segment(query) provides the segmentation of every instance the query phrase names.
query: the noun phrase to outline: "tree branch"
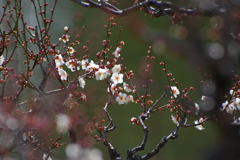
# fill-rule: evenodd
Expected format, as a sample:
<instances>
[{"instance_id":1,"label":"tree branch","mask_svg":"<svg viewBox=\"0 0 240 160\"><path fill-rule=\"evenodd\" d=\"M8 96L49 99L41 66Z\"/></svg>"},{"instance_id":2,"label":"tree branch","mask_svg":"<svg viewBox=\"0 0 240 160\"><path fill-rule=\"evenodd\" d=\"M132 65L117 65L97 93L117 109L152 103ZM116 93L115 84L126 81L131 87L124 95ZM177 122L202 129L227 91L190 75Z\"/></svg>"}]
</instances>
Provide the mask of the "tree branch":
<instances>
[{"instance_id":1,"label":"tree branch","mask_svg":"<svg viewBox=\"0 0 240 160\"><path fill-rule=\"evenodd\" d=\"M124 9L120 9L106 1L101 0L101 2L97 3L91 0L81 1L83 0L71 0L73 1L84 7L91 8L98 8L110 14L112 14L118 16L126 16L132 13L141 9L143 9L146 13L150 14L154 17L166 16L167 15L172 16L175 14L182 14L185 16L196 16L211 17L217 14L218 10L218 6L216 4L216 7L211 10L207 10L207 11L199 9L192 7L180 7L170 2L162 1L150 0L146 0Z\"/></svg>"}]
</instances>

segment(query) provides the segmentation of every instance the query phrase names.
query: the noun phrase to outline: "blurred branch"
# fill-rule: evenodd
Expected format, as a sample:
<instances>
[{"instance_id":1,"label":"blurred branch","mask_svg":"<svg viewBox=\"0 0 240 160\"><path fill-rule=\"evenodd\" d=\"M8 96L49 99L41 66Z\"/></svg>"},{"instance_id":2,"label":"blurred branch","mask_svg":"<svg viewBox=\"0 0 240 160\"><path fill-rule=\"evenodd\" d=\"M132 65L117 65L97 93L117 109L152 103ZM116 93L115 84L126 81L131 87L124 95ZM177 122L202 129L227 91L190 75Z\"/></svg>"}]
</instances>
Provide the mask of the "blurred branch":
<instances>
[{"instance_id":1,"label":"blurred branch","mask_svg":"<svg viewBox=\"0 0 240 160\"><path fill-rule=\"evenodd\" d=\"M98 8L108 13L118 16L126 16L132 13L141 9L142 9L147 13L151 14L154 17L159 17L169 15L173 16L175 14L182 14L185 16L204 16L211 17L217 14L217 6L213 9L211 11L207 10L202 10L197 8L191 7L180 7L170 2L165 1L147 0L143 1L141 0L137 3L130 7L124 9L120 9L115 6L104 0L101 0L99 4L91 0L81 1L83 0L71 0L75 2L76 2L84 7L91 8Z\"/></svg>"}]
</instances>

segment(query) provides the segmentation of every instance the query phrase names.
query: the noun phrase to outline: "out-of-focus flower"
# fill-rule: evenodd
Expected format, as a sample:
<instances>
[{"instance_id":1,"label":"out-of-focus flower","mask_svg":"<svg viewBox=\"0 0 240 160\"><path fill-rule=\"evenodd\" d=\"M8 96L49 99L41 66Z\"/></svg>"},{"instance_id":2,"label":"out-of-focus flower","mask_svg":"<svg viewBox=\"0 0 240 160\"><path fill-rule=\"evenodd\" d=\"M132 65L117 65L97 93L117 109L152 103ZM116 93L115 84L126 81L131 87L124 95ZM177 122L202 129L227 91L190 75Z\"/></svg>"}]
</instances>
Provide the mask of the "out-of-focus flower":
<instances>
[{"instance_id":1,"label":"out-of-focus flower","mask_svg":"<svg viewBox=\"0 0 240 160\"><path fill-rule=\"evenodd\" d=\"M84 152L85 158L82 159L86 160L103 160L103 156L101 151L99 149L93 148L88 148L90 149L85 149L85 154Z\"/></svg>"},{"instance_id":2,"label":"out-of-focus flower","mask_svg":"<svg viewBox=\"0 0 240 160\"><path fill-rule=\"evenodd\" d=\"M226 101L223 103L222 104L223 109L225 109L227 106L229 102L227 101Z\"/></svg>"},{"instance_id":3,"label":"out-of-focus flower","mask_svg":"<svg viewBox=\"0 0 240 160\"><path fill-rule=\"evenodd\" d=\"M74 60L71 59L64 64L67 66L70 70L71 68L72 73L73 72L77 70L80 70L80 66L79 66L81 62L82 61Z\"/></svg>"},{"instance_id":4,"label":"out-of-focus flower","mask_svg":"<svg viewBox=\"0 0 240 160\"><path fill-rule=\"evenodd\" d=\"M115 51L114 50L113 55L116 57L114 58L119 58L120 56L120 54L122 47L117 47Z\"/></svg>"},{"instance_id":5,"label":"out-of-focus flower","mask_svg":"<svg viewBox=\"0 0 240 160\"><path fill-rule=\"evenodd\" d=\"M126 99L127 95L121 92L119 92L117 99L116 97L116 101L117 101L119 105L124 104L126 103Z\"/></svg>"},{"instance_id":6,"label":"out-of-focus flower","mask_svg":"<svg viewBox=\"0 0 240 160\"><path fill-rule=\"evenodd\" d=\"M43 160L52 160L52 158L51 157L44 153L43 156Z\"/></svg>"},{"instance_id":7,"label":"out-of-focus flower","mask_svg":"<svg viewBox=\"0 0 240 160\"><path fill-rule=\"evenodd\" d=\"M118 89L117 84L113 84L115 83L111 84L110 90L108 87L107 91L110 92L111 91L113 95L117 90Z\"/></svg>"},{"instance_id":8,"label":"out-of-focus flower","mask_svg":"<svg viewBox=\"0 0 240 160\"><path fill-rule=\"evenodd\" d=\"M66 72L67 71L64 71L61 67L60 69L59 67L58 72L60 76L61 80L67 80L67 76L68 76Z\"/></svg>"},{"instance_id":9,"label":"out-of-focus flower","mask_svg":"<svg viewBox=\"0 0 240 160\"><path fill-rule=\"evenodd\" d=\"M71 159L71 160L75 159L88 160L103 160L103 156L101 151L99 149L93 148L82 148L79 144L75 143L71 143L66 146L66 154L68 158L66 159Z\"/></svg>"},{"instance_id":10,"label":"out-of-focus flower","mask_svg":"<svg viewBox=\"0 0 240 160\"><path fill-rule=\"evenodd\" d=\"M134 102L133 96L132 95L128 95L125 100L126 102L124 103L128 104L130 102Z\"/></svg>"},{"instance_id":11,"label":"out-of-focus flower","mask_svg":"<svg viewBox=\"0 0 240 160\"><path fill-rule=\"evenodd\" d=\"M84 88L85 84L86 86L85 80L81 77L79 77L78 80L81 88Z\"/></svg>"},{"instance_id":12,"label":"out-of-focus flower","mask_svg":"<svg viewBox=\"0 0 240 160\"><path fill-rule=\"evenodd\" d=\"M230 95L235 96L235 91L234 90L230 90L229 93Z\"/></svg>"},{"instance_id":13,"label":"out-of-focus flower","mask_svg":"<svg viewBox=\"0 0 240 160\"><path fill-rule=\"evenodd\" d=\"M226 111L230 114L234 113L232 112L236 110L236 104L233 102L234 103L230 103L226 109Z\"/></svg>"},{"instance_id":14,"label":"out-of-focus flower","mask_svg":"<svg viewBox=\"0 0 240 160\"><path fill-rule=\"evenodd\" d=\"M30 132L24 132L22 135L22 137L24 141L28 140L28 142L31 142L35 140L35 136L34 136L33 132L28 131Z\"/></svg>"},{"instance_id":15,"label":"out-of-focus flower","mask_svg":"<svg viewBox=\"0 0 240 160\"><path fill-rule=\"evenodd\" d=\"M61 38L58 40L65 42L63 43L67 43L69 40L70 36L66 34L67 35L63 35L62 38Z\"/></svg>"},{"instance_id":16,"label":"out-of-focus flower","mask_svg":"<svg viewBox=\"0 0 240 160\"><path fill-rule=\"evenodd\" d=\"M232 123L232 124L236 124L239 125L240 123L240 117L236 118L235 118L233 122Z\"/></svg>"},{"instance_id":17,"label":"out-of-focus flower","mask_svg":"<svg viewBox=\"0 0 240 160\"><path fill-rule=\"evenodd\" d=\"M130 121L131 125L132 124L140 125L140 121L135 117L132 117Z\"/></svg>"},{"instance_id":18,"label":"out-of-focus flower","mask_svg":"<svg viewBox=\"0 0 240 160\"><path fill-rule=\"evenodd\" d=\"M111 79L111 81L115 84L123 83L123 74L113 73Z\"/></svg>"},{"instance_id":19,"label":"out-of-focus flower","mask_svg":"<svg viewBox=\"0 0 240 160\"><path fill-rule=\"evenodd\" d=\"M223 104L222 102L222 109L220 110L225 110L227 113L232 114L235 109L236 111L236 109L235 105L237 105L233 102L229 104L228 100L227 102L226 100Z\"/></svg>"},{"instance_id":20,"label":"out-of-focus flower","mask_svg":"<svg viewBox=\"0 0 240 160\"><path fill-rule=\"evenodd\" d=\"M240 110L240 98L236 98L235 101L237 109Z\"/></svg>"},{"instance_id":21,"label":"out-of-focus flower","mask_svg":"<svg viewBox=\"0 0 240 160\"><path fill-rule=\"evenodd\" d=\"M100 66L96 64L91 60L89 64L90 65L88 65L86 70L91 71L95 70L93 69L98 69L99 67Z\"/></svg>"},{"instance_id":22,"label":"out-of-focus flower","mask_svg":"<svg viewBox=\"0 0 240 160\"><path fill-rule=\"evenodd\" d=\"M87 59L85 59L81 61L82 65L82 69L85 70L86 70L89 64L89 60Z\"/></svg>"},{"instance_id":23,"label":"out-of-focus flower","mask_svg":"<svg viewBox=\"0 0 240 160\"><path fill-rule=\"evenodd\" d=\"M132 90L128 84L124 82L123 83L123 87L126 92L131 92Z\"/></svg>"},{"instance_id":24,"label":"out-of-focus flower","mask_svg":"<svg viewBox=\"0 0 240 160\"><path fill-rule=\"evenodd\" d=\"M65 114L58 114L57 117L56 123L57 121L56 125L57 124L56 128L57 130L62 132L65 133L68 131L69 125L69 117Z\"/></svg>"},{"instance_id":25,"label":"out-of-focus flower","mask_svg":"<svg viewBox=\"0 0 240 160\"><path fill-rule=\"evenodd\" d=\"M172 120L174 124L178 125L179 122L177 120L175 116L171 115L171 119L172 117L171 121Z\"/></svg>"},{"instance_id":26,"label":"out-of-focus flower","mask_svg":"<svg viewBox=\"0 0 240 160\"><path fill-rule=\"evenodd\" d=\"M65 26L64 28L64 32L65 30L66 32L69 30L68 26Z\"/></svg>"},{"instance_id":27,"label":"out-of-focus flower","mask_svg":"<svg viewBox=\"0 0 240 160\"><path fill-rule=\"evenodd\" d=\"M64 62L63 58L61 54L57 55L55 57L55 63L57 68L60 68L64 63Z\"/></svg>"},{"instance_id":28,"label":"out-of-focus flower","mask_svg":"<svg viewBox=\"0 0 240 160\"><path fill-rule=\"evenodd\" d=\"M207 96L202 95L204 96L201 97L201 100L204 100L202 101L207 100Z\"/></svg>"},{"instance_id":29,"label":"out-of-focus flower","mask_svg":"<svg viewBox=\"0 0 240 160\"><path fill-rule=\"evenodd\" d=\"M67 49L67 53L71 55L73 55L73 54L75 51L73 47L68 47Z\"/></svg>"},{"instance_id":30,"label":"out-of-focus flower","mask_svg":"<svg viewBox=\"0 0 240 160\"><path fill-rule=\"evenodd\" d=\"M194 124L198 124L199 124L199 125L196 125L195 128L199 129L197 130L201 130L205 129L202 124L201 124L198 123L202 123L204 120L205 119L201 118L198 120L194 121Z\"/></svg>"},{"instance_id":31,"label":"out-of-focus flower","mask_svg":"<svg viewBox=\"0 0 240 160\"><path fill-rule=\"evenodd\" d=\"M200 109L199 105L196 103L195 104L196 111L195 114L199 114L198 113Z\"/></svg>"},{"instance_id":32,"label":"out-of-focus flower","mask_svg":"<svg viewBox=\"0 0 240 160\"><path fill-rule=\"evenodd\" d=\"M171 86L171 91L174 97L177 98L177 94L178 96L180 94L179 89L175 86Z\"/></svg>"},{"instance_id":33,"label":"out-of-focus flower","mask_svg":"<svg viewBox=\"0 0 240 160\"><path fill-rule=\"evenodd\" d=\"M1 67L5 59L3 55L1 55L0 58L0 65Z\"/></svg>"}]
</instances>

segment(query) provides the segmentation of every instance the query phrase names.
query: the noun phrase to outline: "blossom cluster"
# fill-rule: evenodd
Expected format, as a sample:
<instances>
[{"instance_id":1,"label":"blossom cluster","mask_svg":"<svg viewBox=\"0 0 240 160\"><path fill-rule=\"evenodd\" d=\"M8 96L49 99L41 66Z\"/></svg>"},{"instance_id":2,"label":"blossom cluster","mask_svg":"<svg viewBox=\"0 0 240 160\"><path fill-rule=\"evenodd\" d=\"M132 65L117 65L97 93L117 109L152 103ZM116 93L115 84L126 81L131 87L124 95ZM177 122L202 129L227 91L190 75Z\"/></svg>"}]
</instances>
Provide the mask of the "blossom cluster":
<instances>
[{"instance_id":1,"label":"blossom cluster","mask_svg":"<svg viewBox=\"0 0 240 160\"><path fill-rule=\"evenodd\" d=\"M4 39L10 35L17 39L12 41L17 44L13 50L12 55L3 49L0 58L0 70L4 71L2 83L9 77L8 73L14 73L12 77L17 79L18 91L13 95L8 97L4 89L7 85L3 84L2 95L2 102L9 100L15 101L6 105L8 106L20 101L16 106L18 106L16 112L15 110L6 118L7 113L1 116L6 120L6 128L17 131L20 127L21 120L11 117L11 115L18 115L15 117L23 117L25 124L22 128L27 131L20 130L17 132L22 133L22 144L27 143L32 145L33 150L43 152L46 148L46 152L43 156L43 159L51 160L52 149L60 147L66 143L57 142L62 139L62 134L69 132L70 141L77 141L71 134L71 129L81 132L75 128L75 121L79 119L79 115L75 116L80 112L73 113L70 117L71 112L67 110L75 105L79 105L78 100L86 100L86 96L84 92L77 92L86 89L87 80L106 81L106 92L108 92L110 97L105 106L111 104L113 100L120 105L127 104L134 102L138 103L143 110L140 116L131 118L130 123L143 126L144 121L150 118L150 114L156 111L162 111L165 107L175 114L175 116L171 115L171 119L176 125L187 126L187 121L186 114L193 114L201 117L191 125L202 131L206 117L199 114L200 106L196 103L192 103L190 93L193 88L180 89L178 84L170 73L165 74L169 77L169 82L175 83L167 86L167 93L161 97L168 98L168 103L160 107L156 106L157 102L161 100L161 98L155 102L146 99L152 96L148 92L148 84L144 86L146 92L143 96L137 93L136 87L132 85L131 78L134 75L132 71L126 72L126 67L119 62L121 58L121 52L124 45L123 41L119 42L118 39L114 49L111 48L109 37L111 33L111 27L116 25L113 20L112 16L109 20L109 26L106 26L107 32L107 37L102 43L103 49L96 54L96 58L92 58L88 53L88 45L83 47L86 51L85 55L77 51L75 46L81 43L77 39L79 35L72 41L69 32L69 27L64 27L64 33L58 40L58 44L52 44L51 35L48 31L53 18L47 21L44 8L48 5L47 3L40 7L42 9L39 13L43 21L44 26L25 26L30 23L24 23L25 28L20 31L14 31L19 27L10 27L14 29L9 30L8 34L3 33L0 43L4 47L9 46L8 39ZM22 54L27 57L23 64L27 64L27 73L23 72L19 75L15 74L12 69L6 67L11 60L18 46L27 53ZM106 144L108 143L107 134L115 128L113 121L106 108L104 109L110 122L108 126L104 126L104 119L99 123L94 123L94 127L89 126L99 131L99 136L93 136L93 132L89 133L98 141L102 141ZM227 100L223 105L222 111L233 114L240 109L240 100L236 90L230 92L231 100ZM84 157L83 151L81 151L80 146L71 146L71 144L79 144L74 142L66 147L67 155L69 158L76 159L80 156ZM30 78L35 72L34 68L38 65L42 68L42 80L39 88L35 87ZM58 89L47 91L45 87L52 73L56 76L61 85ZM38 93L27 100L22 101L20 95L24 89L28 87ZM46 119L53 115L52 112L44 112L50 116L42 114L45 109L54 109L56 118L52 126L52 119ZM51 132L55 126L56 131L61 133L57 139L53 140ZM20 113L19 109L22 104L24 109L28 107L29 111ZM233 123L240 124L240 118L235 116ZM151 61L156 57L150 56L150 46L147 58ZM29 46L37 44L37 50L31 50ZM46 100L52 100L57 102L46 104L42 102ZM147 66L146 72L148 73L151 66L150 62ZM43 142L35 148L34 144L39 141ZM86 152L86 155L94 155L93 152ZM68 113L60 114L56 115L56 113L62 113L66 109ZM60 45L63 45L63 50L58 50ZM74 112L80 108L75 107L72 111ZM29 32L30 36L25 36L25 32ZM204 101L208 98L203 96L202 101ZM190 104L190 107L185 107L184 104ZM17 35L16 33L21 33L24 35L21 39L21 34ZM49 142L45 143L47 139L45 135L49 138ZM51 147L46 147L50 141ZM29 40L25 37L31 36ZM152 81L149 77L148 82ZM94 159L101 156L97 155ZM18 13L16 17L22 14ZM134 93L136 97L132 97ZM37 117L36 121L33 117ZM100 134L104 130L104 134ZM36 29L39 28L40 32ZM48 95L51 95L50 99ZM12 134L17 135L18 133Z\"/></svg>"},{"instance_id":2,"label":"blossom cluster","mask_svg":"<svg viewBox=\"0 0 240 160\"><path fill-rule=\"evenodd\" d=\"M220 108L220 112L221 110L223 113L227 113L231 115L233 117L232 124L239 125L240 123L240 118L239 114L240 108L240 95L239 97L240 90L238 89L232 89L230 90L228 95L225 96L229 98L223 103L222 104L222 108ZM238 88L239 80L237 83L235 88Z\"/></svg>"},{"instance_id":3,"label":"blossom cluster","mask_svg":"<svg viewBox=\"0 0 240 160\"><path fill-rule=\"evenodd\" d=\"M205 121L206 120L202 117L201 116L199 120L195 120L193 125L196 129L201 130L205 129L204 128L203 125ZM198 103L194 103L192 108L186 111L189 113L193 113L192 114L198 115L200 110L200 107ZM180 90L175 86L171 86L170 89L171 87L171 92L174 98L176 99L180 94ZM176 116L171 115L171 118L174 124L178 125L180 122L181 118L177 113ZM184 119L184 123L181 125L186 126L187 122L187 118L185 116ZM201 100L203 101L207 99L206 96L202 96ZM187 94L184 94L184 96L179 98L183 98L188 97ZM171 109L171 111L175 111L177 109ZM184 93L186 92L184 91L183 91Z\"/></svg>"},{"instance_id":4,"label":"blossom cluster","mask_svg":"<svg viewBox=\"0 0 240 160\"><path fill-rule=\"evenodd\" d=\"M224 111L225 111L230 114L233 114L234 111L240 110L240 98L236 98L234 97L235 95L235 91L232 90L231 89L229 94L233 97L232 98L230 101L226 100L223 104L222 102L222 106L221 110Z\"/></svg>"},{"instance_id":5,"label":"blossom cluster","mask_svg":"<svg viewBox=\"0 0 240 160\"><path fill-rule=\"evenodd\" d=\"M73 47L77 44L76 41L69 46L69 41L70 35L64 34L59 40L59 41L67 44L65 47L67 51L63 54L59 51L55 54L54 58L56 69L62 81L67 81L69 76L68 71L64 68L68 68L72 72L78 72L77 77L80 87L83 88L86 84L85 78L94 79L98 81L107 80L109 86L107 91L116 96L116 101L120 104L127 104L130 102L134 102L133 96L125 94L132 92L131 86L124 82L124 74L128 74L122 71L122 64L117 64L117 60L121 55L122 45L124 45L124 41L121 41L112 54L111 62L107 61L102 62L100 61L95 62L88 58L77 58L77 53ZM64 31L68 31L68 27L64 27Z\"/></svg>"}]
</instances>

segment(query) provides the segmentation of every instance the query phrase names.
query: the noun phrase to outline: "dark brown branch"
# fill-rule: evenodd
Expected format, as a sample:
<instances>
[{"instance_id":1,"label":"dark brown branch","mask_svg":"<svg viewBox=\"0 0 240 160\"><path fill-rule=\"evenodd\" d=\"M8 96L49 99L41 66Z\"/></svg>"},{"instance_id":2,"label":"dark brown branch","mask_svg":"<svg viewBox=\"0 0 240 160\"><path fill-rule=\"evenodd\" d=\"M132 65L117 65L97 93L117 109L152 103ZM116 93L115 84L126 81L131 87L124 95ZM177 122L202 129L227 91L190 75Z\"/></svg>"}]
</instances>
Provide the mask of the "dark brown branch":
<instances>
[{"instance_id":1,"label":"dark brown branch","mask_svg":"<svg viewBox=\"0 0 240 160\"><path fill-rule=\"evenodd\" d=\"M112 144L107 141L103 142L103 143L106 147L107 145L108 150L108 154L109 154L111 160L123 160L120 155L115 149L112 145Z\"/></svg>"},{"instance_id":2,"label":"dark brown branch","mask_svg":"<svg viewBox=\"0 0 240 160\"><path fill-rule=\"evenodd\" d=\"M103 109L105 112L110 122L109 123L106 128L105 127L106 133L107 133L115 129L116 127L116 126L113 122L113 120L107 110L108 106L115 100L114 96L110 96L109 101L108 101Z\"/></svg>"},{"instance_id":3,"label":"dark brown branch","mask_svg":"<svg viewBox=\"0 0 240 160\"><path fill-rule=\"evenodd\" d=\"M141 145L127 151L127 159L135 159L137 158L138 160L139 156L137 155L133 157L135 158L131 157L134 156L132 155L139 151L144 150L145 146L147 142L149 129L147 128L143 121L144 118L145 120L145 117L142 117L146 115L140 115L138 118L140 122L143 129L144 135L143 140L141 144Z\"/></svg>"},{"instance_id":4,"label":"dark brown branch","mask_svg":"<svg viewBox=\"0 0 240 160\"><path fill-rule=\"evenodd\" d=\"M143 122L144 117L141 117L145 115L140 115L139 118L139 120L143 128L144 133L144 137L142 142L141 145L127 151L127 159L130 160L147 160L156 155L164 146L170 139L174 139L178 138L179 135L178 134L179 127L183 124L185 120L180 121L178 125L176 126L175 130L171 132L168 136L164 136L159 143L157 143L155 148L150 152L143 156L135 155L133 158L133 154L134 154L139 151L144 150L144 148L147 142L149 129L147 128Z\"/></svg>"},{"instance_id":5,"label":"dark brown branch","mask_svg":"<svg viewBox=\"0 0 240 160\"><path fill-rule=\"evenodd\" d=\"M151 14L154 17L158 17L168 15L173 16L171 15L178 14L182 14L185 16L204 16L211 17L217 14L218 10L217 5L213 10L209 11L206 11L199 9L191 7L178 7L177 5L173 4L170 2L162 1L150 0L146 0L137 4L134 4L133 6L123 9L122 10L111 4L107 2L102 0L99 4L91 0L84 1L80 0L71 0L75 2L76 2L82 6L84 7L91 8L98 8L110 14L112 14L118 16L126 16L132 13L141 9L142 9L147 13Z\"/></svg>"},{"instance_id":6,"label":"dark brown branch","mask_svg":"<svg viewBox=\"0 0 240 160\"><path fill-rule=\"evenodd\" d=\"M45 69L43 61L40 60L40 67L42 72L43 78L41 84L40 82L39 91L40 89L43 93L44 91L44 87L45 89L47 79L49 75L48 73L47 75L46 69ZM38 47L39 51L40 53L42 49L40 40L41 40L39 36L38 30L38 26L35 26L35 34L36 42L38 43L36 43ZM44 58L44 55L38 55L42 58ZM36 64L38 60L36 58L34 66L35 64L36 66Z\"/></svg>"},{"instance_id":7,"label":"dark brown branch","mask_svg":"<svg viewBox=\"0 0 240 160\"><path fill-rule=\"evenodd\" d=\"M159 152L161 148L163 148L166 143L171 139L177 139L179 135L178 134L179 127L183 124L181 123L185 123L182 121L181 120L177 126L176 125L175 131L172 131L168 136L164 136L159 143L157 143L155 148L149 153L148 153L140 158L143 160L147 160L154 156L155 155Z\"/></svg>"}]
</instances>

